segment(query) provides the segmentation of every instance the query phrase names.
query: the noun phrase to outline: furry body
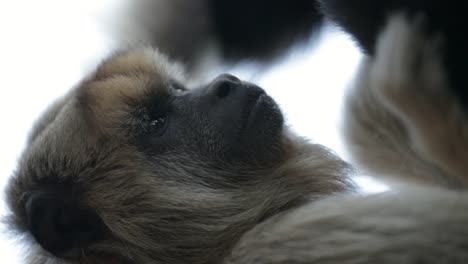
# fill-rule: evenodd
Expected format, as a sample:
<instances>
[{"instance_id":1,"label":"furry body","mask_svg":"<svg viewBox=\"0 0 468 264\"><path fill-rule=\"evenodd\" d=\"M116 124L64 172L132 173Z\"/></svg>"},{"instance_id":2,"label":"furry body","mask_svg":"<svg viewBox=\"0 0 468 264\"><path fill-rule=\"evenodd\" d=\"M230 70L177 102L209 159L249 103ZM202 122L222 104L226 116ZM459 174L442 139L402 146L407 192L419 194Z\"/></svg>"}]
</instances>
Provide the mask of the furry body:
<instances>
[{"instance_id":1,"label":"furry body","mask_svg":"<svg viewBox=\"0 0 468 264\"><path fill-rule=\"evenodd\" d=\"M466 263L467 257L468 216L464 156L465 141L463 107L453 95L441 41L436 34L426 32L414 18L395 13L375 40L375 51L364 59L348 99L346 131L354 156L363 169L404 182L418 182L384 194L365 196L357 195L350 179L353 169L323 147L305 141L282 126L281 116L272 101L265 99L257 121L241 134L236 133L246 122L240 112L249 105L250 95L235 95L236 91L259 91L256 87L225 75L200 89L187 89L179 69L158 52L151 49L134 50L113 55L66 96L53 105L35 127L18 169L8 186L8 202L13 213L9 220L12 227L25 236L33 249L26 260L31 263L372 263ZM161 98L173 98L168 116L160 116ZM168 134L154 126L169 117ZM74 217L56 219L56 214Z\"/></svg>"},{"instance_id":2,"label":"furry body","mask_svg":"<svg viewBox=\"0 0 468 264\"><path fill-rule=\"evenodd\" d=\"M14 213L10 220L15 228L59 258L85 263L219 263L230 251L242 234L264 220L285 210L321 197L353 190L348 175L352 169L322 146L309 143L285 129L274 105L267 98L258 110L255 123L241 133L254 133L243 138L231 137L231 132L246 121L237 120L238 113L248 105L243 102L244 95L236 96L236 91L255 91L260 88L243 88L243 84L229 76L223 76L207 86L192 90L177 90L170 84L178 83L176 87L182 86L183 80L177 68L162 55L151 49L142 49L117 54L98 67L96 71L50 109L40 121L21 160L19 169L8 187L9 204ZM164 98L171 99L167 132L160 136L152 131L146 118L162 105ZM42 249L33 253L29 261L35 263L46 263L52 257ZM72 219L59 220L54 217L58 215L74 215ZM232 97L227 96L232 82L239 83L232 91ZM250 142L257 134L262 136Z\"/></svg>"},{"instance_id":3,"label":"furry body","mask_svg":"<svg viewBox=\"0 0 468 264\"><path fill-rule=\"evenodd\" d=\"M229 263L465 263L468 259L465 248L467 244L465 223L468 216L465 212L468 204L463 156L465 142L463 111L456 98L451 97L442 61L441 38L426 36L422 30L420 21L413 21L398 13L390 21L378 39L375 56L365 58L347 98L346 133L350 149L361 168L396 184L395 189L387 193L363 197L348 196L325 199L288 212L269 220L247 233L234 250ZM447 143L447 138L456 139L456 144Z\"/></svg>"}]
</instances>

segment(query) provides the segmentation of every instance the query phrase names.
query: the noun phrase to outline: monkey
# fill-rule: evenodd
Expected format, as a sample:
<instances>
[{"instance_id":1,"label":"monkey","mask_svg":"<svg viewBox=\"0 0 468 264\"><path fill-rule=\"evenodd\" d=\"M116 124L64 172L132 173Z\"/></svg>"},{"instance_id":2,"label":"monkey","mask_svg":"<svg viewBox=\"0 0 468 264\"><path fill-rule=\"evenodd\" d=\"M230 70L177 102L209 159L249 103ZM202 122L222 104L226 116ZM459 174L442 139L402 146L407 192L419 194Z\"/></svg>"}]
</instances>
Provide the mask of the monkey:
<instances>
[{"instance_id":1,"label":"monkey","mask_svg":"<svg viewBox=\"0 0 468 264\"><path fill-rule=\"evenodd\" d=\"M468 41L466 34L460 34L459 28L468 24L465 15L468 11L468 5L464 3L449 4L438 0L414 0L408 1L394 0L382 2L368 1L325 0L289 3L271 1L267 4L262 0L246 1L217 1L194 1L190 3L198 7L177 8L163 1L152 1L153 6L141 4L132 5L142 17L149 17L153 10L165 10L168 6L180 13L173 15L175 22L164 25L167 32L179 32L180 28L196 28L195 32L199 32L202 27L205 33L197 33L200 39L214 39L222 51L222 57L229 60L263 60L267 62L285 53L289 47L318 32L327 20L334 23L353 38L366 56L371 57L375 56L376 41L377 37L386 24L389 16L399 12L405 13L409 16L424 16L424 26L420 29L431 35L439 35L443 40L440 49L448 88L453 95L447 95L439 98L454 96L459 103L443 103L455 107L450 115L448 110L441 111L455 124L445 124L440 126L452 131L431 139L432 142L447 142L441 137L446 137L462 139L464 132L457 132L460 122L464 123L462 117L468 106L464 69L468 67L466 58ZM351 114L346 119L343 130L350 149L352 161L362 169L373 175L389 175L384 180L389 181L410 174L409 180L417 179L456 186L459 182L448 183L445 173L463 175L466 170L463 166L464 152L458 150L456 164L441 164L456 162L450 157L458 147L439 146L433 154L412 152L427 152L416 146L412 146L405 127L392 112L380 107L374 94L366 91L365 85L355 84L347 103L347 112ZM153 42L157 43L159 38L166 38L157 34L158 23L139 23L138 25L152 32ZM203 14L204 23L193 23L189 26L181 27L179 17L189 17L198 18L197 14ZM177 57L180 51L165 49ZM362 141L362 133L368 134L369 139ZM445 160L432 164L432 158ZM172 43L179 43L173 38L167 38ZM361 73L362 78L356 78L358 83L364 77L365 73ZM415 98L408 95L408 103ZM195 14L186 10L199 10ZM373 155L366 155L371 148ZM395 144L395 140L406 144ZM440 156L442 152L446 153L444 158ZM363 128L370 125L373 129ZM199 43L194 40L187 43ZM436 153L440 157L431 157ZM433 106L440 104L433 101ZM192 44L190 52L194 50Z\"/></svg>"},{"instance_id":2,"label":"monkey","mask_svg":"<svg viewBox=\"0 0 468 264\"><path fill-rule=\"evenodd\" d=\"M464 210L468 205L467 193L438 183L431 186L410 184L392 192L374 195L360 195L352 181L353 167L322 146L307 141L288 129L278 105L259 87L225 73L201 87L187 87L181 67L153 48L141 48L116 53L101 64L66 95L51 106L35 126L7 190L7 202L12 212L7 221L29 244L27 263L371 263L464 263L468 254L465 250L468 214ZM415 87L426 97L417 103L431 106L434 100L450 111L458 102L447 95L445 72L438 48L439 42L424 33L417 24L404 16L394 16L378 39L375 57L368 57L357 76L357 96L369 91L379 92L379 98L371 102L392 114L402 127L414 127L414 134L409 139L433 156L414 151L407 154L428 161L443 172L442 177L463 183L462 175L450 174L464 168L462 163L445 163L436 155L445 153L431 146L433 135L417 123L417 116L432 110L418 107L409 112L399 99L414 95L411 89ZM370 140L363 127L359 127L361 140ZM433 116L437 122L445 122L443 114ZM453 132L452 126L442 126L442 132ZM406 146L405 141L395 140L395 144ZM438 92L448 96L441 101ZM359 112L351 111L359 120ZM464 126L459 122L449 124Z\"/></svg>"},{"instance_id":3,"label":"monkey","mask_svg":"<svg viewBox=\"0 0 468 264\"><path fill-rule=\"evenodd\" d=\"M341 196L323 199L269 219L247 233L236 246L227 263L466 263L468 256L465 249L467 230L464 223L468 216L464 211L467 205L465 152L467 135L463 104L451 91L444 54L444 38L439 34L429 35L422 16L411 16L404 12L393 14L376 40L374 55L365 57L351 86L346 100L344 132L356 163L351 163L394 185L393 190L382 194L360 197Z\"/></svg>"},{"instance_id":4,"label":"monkey","mask_svg":"<svg viewBox=\"0 0 468 264\"><path fill-rule=\"evenodd\" d=\"M311 200L352 190L352 183L347 177L352 168L324 147L310 143L289 131L285 126L282 114L275 102L258 86L244 82L231 75L221 75L206 86L190 89L185 86L182 72L179 67L151 47L117 53L97 67L95 71L49 109L35 127L17 170L8 186L8 202L13 213L10 222L38 246L38 251L31 250L33 256L28 261L32 263L46 263L55 257L75 263L219 263L243 233L265 219Z\"/></svg>"},{"instance_id":5,"label":"monkey","mask_svg":"<svg viewBox=\"0 0 468 264\"><path fill-rule=\"evenodd\" d=\"M468 10L468 5L461 3L453 5L438 0L420 1L403 1L395 0L379 3L372 1L358 1L322 0L321 7L326 16L351 35L366 56L360 70L347 100L344 135L354 164L390 183L400 178L421 183L441 185L451 188L462 188L466 185L464 160L466 156L463 147L466 140L465 117L467 109L466 82L463 70L467 67L466 63L468 38L458 28L468 24L465 15ZM379 52L377 48L387 49L388 55L399 50L389 45L377 44L377 33L385 27L387 19L397 12L418 21L419 31L434 39L426 41L421 37L410 44L425 49L426 53L421 54L408 47L401 47L400 51L404 51L407 59L402 58L398 63L407 73L420 73L420 80L413 79L413 83L397 83L398 79L411 79L403 71L387 67L386 71L393 71L395 82L387 88L382 88L380 84L368 84L377 81L368 73L385 67L375 67L376 62L368 62ZM419 55L427 58L431 52L437 53L440 63L422 61L412 57ZM418 72L406 62L411 60L427 66L425 72ZM403 37L385 41L397 47ZM377 61L381 64L391 59L382 55ZM389 78L390 74L380 74L380 78ZM400 87L401 91L396 92L391 86ZM439 42L431 47L426 47L432 42ZM404 26L400 25L400 31L405 31Z\"/></svg>"},{"instance_id":6,"label":"monkey","mask_svg":"<svg viewBox=\"0 0 468 264\"><path fill-rule=\"evenodd\" d=\"M448 69L448 77L453 84L451 88L459 100L465 105L468 97L463 89L464 73L461 69L466 68L465 49L468 40L464 34L460 34L459 27L465 26L468 22L465 17L468 7L465 3L448 4L439 0L391 0L380 3L372 1L318 0L299 0L289 3L278 0L242 0L234 1L196 0L188 2L179 0L170 1L164 0L145 0L141 1L122 1L124 5L119 12L113 14L113 22L109 27L114 37L127 44L144 43L157 46L164 53L177 60L182 61L190 68L197 66L206 53L215 50L223 62L234 63L241 61L256 61L259 67L268 67L287 53L291 48L313 43L320 37L325 25L331 23L349 33L363 53L372 56L378 34L383 29L389 16L396 12L403 11L411 15L421 13L426 16L427 30L433 33L443 32L447 47L444 52L444 64Z\"/></svg>"},{"instance_id":7,"label":"monkey","mask_svg":"<svg viewBox=\"0 0 468 264\"><path fill-rule=\"evenodd\" d=\"M467 197L463 188L465 180L463 173L463 119L458 115L460 104L450 92L446 66L439 51L440 43L437 38L421 29L420 25L404 16L391 17L376 41L375 53L365 59L358 73L349 101L348 127L353 147L366 146L362 152L354 152L368 164L372 163L368 158L382 150L389 163L378 160L375 171L393 170L406 181L422 179L422 184L409 184L389 193L360 196L352 182L353 168L322 146L308 142L288 129L278 106L261 88L226 74L201 87L186 87L182 69L156 50L145 48L119 52L109 58L65 96L52 105L34 127L26 149L7 188L7 201L12 212L8 220L11 227L29 242L27 263L350 263L464 263L468 257L465 249L466 243ZM443 145L436 141L448 137L460 144ZM439 131L428 130L428 124L441 124ZM383 131L383 138L372 138L377 129ZM451 149L456 152L455 159L446 155ZM398 159L408 163L400 171Z\"/></svg>"},{"instance_id":8,"label":"monkey","mask_svg":"<svg viewBox=\"0 0 468 264\"><path fill-rule=\"evenodd\" d=\"M449 84L449 88L454 95L463 107L467 107L466 80L463 69L467 67L467 63L465 59L468 55L465 48L468 43L468 37L460 32L460 27L465 27L468 23L465 15L468 11L468 4L462 2L452 3L436 0L412 0L408 1L402 0L392 0L383 2L367 1L320 0L320 4L322 11L326 14L325 16L351 35L363 52L371 57L375 54L376 40L378 34L386 24L389 16L402 12L411 17L418 16L424 16L423 29L427 34L438 35L443 39L442 55L443 65L446 69L446 73Z\"/></svg>"},{"instance_id":9,"label":"monkey","mask_svg":"<svg viewBox=\"0 0 468 264\"><path fill-rule=\"evenodd\" d=\"M188 73L196 71L201 61L213 53L221 58L222 62L231 64L246 61L254 61L265 67L274 63L299 43L307 42L311 39L319 38L325 21L317 0L297 0L292 3L286 3L280 0L248 0L228 1L206 0L193 0L189 2L181 0L144 0L142 1L124 1L120 11L113 14L111 21L107 26L112 36L122 42L122 47L144 44L157 46L160 51L172 58L183 62Z\"/></svg>"}]
</instances>

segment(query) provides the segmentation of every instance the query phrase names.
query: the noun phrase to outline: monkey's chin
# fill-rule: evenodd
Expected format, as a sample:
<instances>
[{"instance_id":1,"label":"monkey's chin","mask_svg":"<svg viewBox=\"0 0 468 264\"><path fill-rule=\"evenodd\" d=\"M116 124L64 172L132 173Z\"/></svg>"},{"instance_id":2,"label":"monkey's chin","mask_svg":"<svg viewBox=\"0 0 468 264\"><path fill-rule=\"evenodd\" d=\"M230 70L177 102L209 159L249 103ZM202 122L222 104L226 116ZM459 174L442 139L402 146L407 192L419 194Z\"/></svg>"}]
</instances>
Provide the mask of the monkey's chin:
<instances>
[{"instance_id":1,"label":"monkey's chin","mask_svg":"<svg viewBox=\"0 0 468 264\"><path fill-rule=\"evenodd\" d=\"M284 122L283 116L281 111L275 101L269 96L265 93L263 93L258 96L249 112L246 122L245 128L247 131L252 130L260 132L267 132L269 131L265 131L265 127L268 130L281 128ZM275 131L270 131L271 132Z\"/></svg>"},{"instance_id":2,"label":"monkey's chin","mask_svg":"<svg viewBox=\"0 0 468 264\"><path fill-rule=\"evenodd\" d=\"M283 114L274 100L264 92L259 94L252 106L247 109L249 113L245 121L244 126L241 132L240 142L239 146L242 146L241 154L250 157L255 156L255 161L265 161L263 162L273 161L274 158L279 156L277 152L281 149L280 145L284 122Z\"/></svg>"}]
</instances>

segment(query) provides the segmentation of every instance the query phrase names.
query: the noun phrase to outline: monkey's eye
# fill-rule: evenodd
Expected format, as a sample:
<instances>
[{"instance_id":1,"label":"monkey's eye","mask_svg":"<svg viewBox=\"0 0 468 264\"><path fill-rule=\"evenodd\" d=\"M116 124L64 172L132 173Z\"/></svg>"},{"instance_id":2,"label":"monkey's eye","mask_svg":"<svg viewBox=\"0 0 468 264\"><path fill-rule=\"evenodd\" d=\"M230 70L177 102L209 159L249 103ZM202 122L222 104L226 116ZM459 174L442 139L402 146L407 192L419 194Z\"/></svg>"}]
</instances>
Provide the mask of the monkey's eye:
<instances>
[{"instance_id":1,"label":"monkey's eye","mask_svg":"<svg viewBox=\"0 0 468 264\"><path fill-rule=\"evenodd\" d=\"M165 116L160 116L152 120L150 120L148 125L150 130L153 132L155 132L160 133L165 127L167 123L167 116L163 115Z\"/></svg>"},{"instance_id":2,"label":"monkey's eye","mask_svg":"<svg viewBox=\"0 0 468 264\"><path fill-rule=\"evenodd\" d=\"M152 100L150 104L144 112L142 117L143 121L143 125L144 131L152 136L161 136L165 131L167 127L169 120L170 113L172 100L167 97L160 97Z\"/></svg>"}]
</instances>

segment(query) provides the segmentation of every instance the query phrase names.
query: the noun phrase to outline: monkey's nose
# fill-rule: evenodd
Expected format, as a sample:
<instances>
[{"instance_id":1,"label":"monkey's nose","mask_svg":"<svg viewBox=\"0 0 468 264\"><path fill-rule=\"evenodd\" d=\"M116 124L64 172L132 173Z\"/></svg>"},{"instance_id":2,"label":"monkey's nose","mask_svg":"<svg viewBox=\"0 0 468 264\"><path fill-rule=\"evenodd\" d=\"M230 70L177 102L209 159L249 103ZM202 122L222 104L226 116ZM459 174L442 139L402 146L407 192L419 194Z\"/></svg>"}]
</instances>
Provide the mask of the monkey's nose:
<instances>
[{"instance_id":1,"label":"monkey's nose","mask_svg":"<svg viewBox=\"0 0 468 264\"><path fill-rule=\"evenodd\" d=\"M231 94L233 93L237 86L239 86L242 82L241 80L234 76L229 74L222 74L216 78L211 84L209 89L210 89L213 94L217 97L222 99L227 97Z\"/></svg>"},{"instance_id":2,"label":"monkey's nose","mask_svg":"<svg viewBox=\"0 0 468 264\"><path fill-rule=\"evenodd\" d=\"M82 208L70 199L68 199L66 193L59 193L40 191L31 195L28 199L25 205L26 217L27 215L29 229L36 241L40 244L43 249L56 256L61 257L71 257L75 255L75 251L88 246L93 242L99 239L102 234L103 224L100 218L94 213L89 210Z\"/></svg>"}]
</instances>

